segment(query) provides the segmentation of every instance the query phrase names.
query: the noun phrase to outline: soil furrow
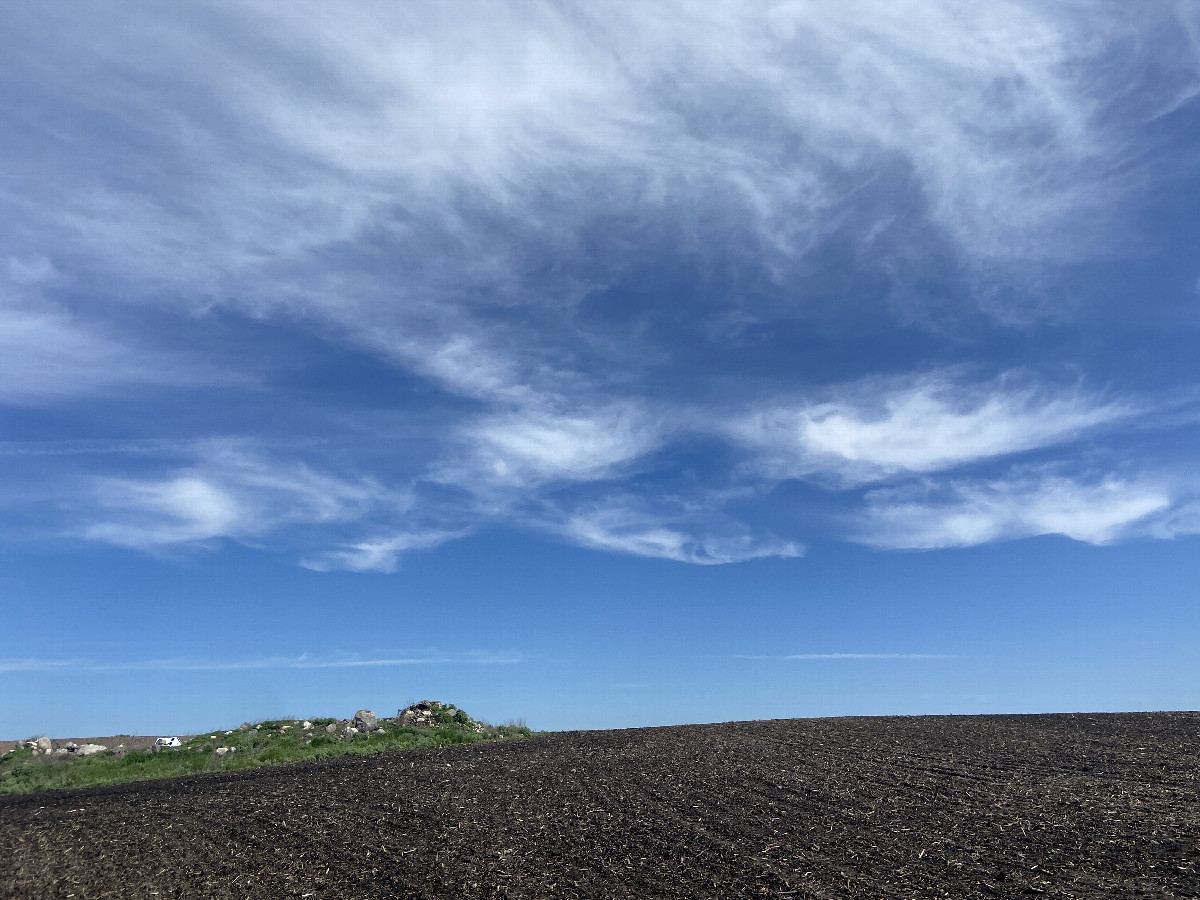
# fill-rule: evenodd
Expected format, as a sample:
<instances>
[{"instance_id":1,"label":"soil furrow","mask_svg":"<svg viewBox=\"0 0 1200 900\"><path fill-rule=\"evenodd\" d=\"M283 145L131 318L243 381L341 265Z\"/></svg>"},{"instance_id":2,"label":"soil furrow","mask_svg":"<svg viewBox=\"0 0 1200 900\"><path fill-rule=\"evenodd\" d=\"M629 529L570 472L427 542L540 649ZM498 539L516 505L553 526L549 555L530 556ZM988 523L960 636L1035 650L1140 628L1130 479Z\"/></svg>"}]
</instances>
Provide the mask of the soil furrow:
<instances>
[{"instance_id":1,"label":"soil furrow","mask_svg":"<svg viewBox=\"0 0 1200 900\"><path fill-rule=\"evenodd\" d=\"M954 717L806 720L544 735L528 741L337 759L292 767L0 799L0 897L349 897L353 896L541 898L934 897L1200 897L1200 715L1182 713L1084 716Z\"/></svg>"}]
</instances>

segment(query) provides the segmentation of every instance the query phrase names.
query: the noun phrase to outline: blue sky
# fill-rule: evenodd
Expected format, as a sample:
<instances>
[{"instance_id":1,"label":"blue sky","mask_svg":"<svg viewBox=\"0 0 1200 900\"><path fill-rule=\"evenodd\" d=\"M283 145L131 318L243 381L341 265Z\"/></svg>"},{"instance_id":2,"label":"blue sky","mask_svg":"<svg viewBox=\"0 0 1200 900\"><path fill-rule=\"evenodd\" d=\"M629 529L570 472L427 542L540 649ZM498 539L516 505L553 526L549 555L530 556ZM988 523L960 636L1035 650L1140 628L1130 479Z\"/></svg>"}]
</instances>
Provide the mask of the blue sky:
<instances>
[{"instance_id":1,"label":"blue sky","mask_svg":"<svg viewBox=\"0 0 1200 900\"><path fill-rule=\"evenodd\" d=\"M829 3L471 3L433 10L395 3L51 3L10 12L4 23L0 107L0 734L194 730L267 715L340 715L438 696L494 721L520 716L542 729L815 715L1195 708L1199 705L1200 365L1200 3L886 2Z\"/></svg>"}]
</instances>

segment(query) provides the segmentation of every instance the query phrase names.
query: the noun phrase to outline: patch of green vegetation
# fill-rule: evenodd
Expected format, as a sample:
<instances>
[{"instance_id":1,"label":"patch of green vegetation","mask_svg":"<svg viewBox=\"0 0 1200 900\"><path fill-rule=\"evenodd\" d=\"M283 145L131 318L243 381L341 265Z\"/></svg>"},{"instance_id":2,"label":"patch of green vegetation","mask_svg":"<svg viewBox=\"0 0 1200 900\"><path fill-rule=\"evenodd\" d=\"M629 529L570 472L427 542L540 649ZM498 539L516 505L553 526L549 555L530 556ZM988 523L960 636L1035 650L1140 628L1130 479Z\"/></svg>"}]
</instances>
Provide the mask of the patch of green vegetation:
<instances>
[{"instance_id":1,"label":"patch of green vegetation","mask_svg":"<svg viewBox=\"0 0 1200 900\"><path fill-rule=\"evenodd\" d=\"M460 709L433 707L430 725L399 725L395 720L381 719L377 731L342 737L346 722L328 718L308 720L312 727L306 731L301 720L270 720L243 730L209 732L190 739L178 748L152 752L131 751L122 756L111 751L82 758L36 755L29 749L16 750L0 759L0 794L107 785L191 775L200 772L231 771L347 755L357 755L459 744L525 738L534 733L521 722L498 726L480 725ZM233 748L218 756L218 748Z\"/></svg>"}]
</instances>

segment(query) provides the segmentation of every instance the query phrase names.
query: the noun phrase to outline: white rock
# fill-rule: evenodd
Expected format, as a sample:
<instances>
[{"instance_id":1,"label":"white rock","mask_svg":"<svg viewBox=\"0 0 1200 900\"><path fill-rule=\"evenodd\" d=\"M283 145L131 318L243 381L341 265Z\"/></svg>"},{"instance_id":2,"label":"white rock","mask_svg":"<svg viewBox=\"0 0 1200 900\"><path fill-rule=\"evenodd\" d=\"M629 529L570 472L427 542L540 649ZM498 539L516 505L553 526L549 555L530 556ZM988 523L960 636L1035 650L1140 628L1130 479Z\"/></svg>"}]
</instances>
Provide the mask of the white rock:
<instances>
[{"instance_id":1,"label":"white rock","mask_svg":"<svg viewBox=\"0 0 1200 900\"><path fill-rule=\"evenodd\" d=\"M301 726L303 730L310 730L313 728L313 724L309 721L305 720Z\"/></svg>"},{"instance_id":2,"label":"white rock","mask_svg":"<svg viewBox=\"0 0 1200 900\"><path fill-rule=\"evenodd\" d=\"M378 719L376 715L373 711L365 709L360 709L355 714L352 721L352 725L361 731L373 731L378 729Z\"/></svg>"},{"instance_id":3,"label":"white rock","mask_svg":"<svg viewBox=\"0 0 1200 900\"><path fill-rule=\"evenodd\" d=\"M351 738L358 734L360 730L352 726L346 726L341 733L342 737L347 738Z\"/></svg>"},{"instance_id":4,"label":"white rock","mask_svg":"<svg viewBox=\"0 0 1200 900\"><path fill-rule=\"evenodd\" d=\"M51 740L45 737L36 738L36 748L42 752L49 752L53 747Z\"/></svg>"},{"instance_id":5,"label":"white rock","mask_svg":"<svg viewBox=\"0 0 1200 900\"><path fill-rule=\"evenodd\" d=\"M108 748L106 746L94 743L87 743L77 747L74 753L78 756L88 756L97 754L107 752Z\"/></svg>"},{"instance_id":6,"label":"white rock","mask_svg":"<svg viewBox=\"0 0 1200 900\"><path fill-rule=\"evenodd\" d=\"M234 753L237 748L231 747L217 747L215 753L218 758L222 758L229 754Z\"/></svg>"}]
</instances>

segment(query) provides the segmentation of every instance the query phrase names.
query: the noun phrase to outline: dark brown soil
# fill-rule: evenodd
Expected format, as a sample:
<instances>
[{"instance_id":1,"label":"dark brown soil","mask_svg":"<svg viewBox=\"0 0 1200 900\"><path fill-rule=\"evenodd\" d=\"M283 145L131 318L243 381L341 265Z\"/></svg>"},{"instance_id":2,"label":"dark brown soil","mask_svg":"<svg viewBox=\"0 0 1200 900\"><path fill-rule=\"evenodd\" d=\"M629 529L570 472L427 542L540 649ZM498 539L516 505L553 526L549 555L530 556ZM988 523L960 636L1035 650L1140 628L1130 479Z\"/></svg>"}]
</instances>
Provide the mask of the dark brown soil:
<instances>
[{"instance_id":1,"label":"dark brown soil","mask_svg":"<svg viewBox=\"0 0 1200 900\"><path fill-rule=\"evenodd\" d=\"M1199 897L1200 885L1200 714L1196 713L824 719L555 734L522 741L339 759L299 766L0 800L0 897L27 897L726 898L1057 897Z\"/></svg>"}]
</instances>

